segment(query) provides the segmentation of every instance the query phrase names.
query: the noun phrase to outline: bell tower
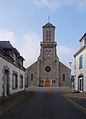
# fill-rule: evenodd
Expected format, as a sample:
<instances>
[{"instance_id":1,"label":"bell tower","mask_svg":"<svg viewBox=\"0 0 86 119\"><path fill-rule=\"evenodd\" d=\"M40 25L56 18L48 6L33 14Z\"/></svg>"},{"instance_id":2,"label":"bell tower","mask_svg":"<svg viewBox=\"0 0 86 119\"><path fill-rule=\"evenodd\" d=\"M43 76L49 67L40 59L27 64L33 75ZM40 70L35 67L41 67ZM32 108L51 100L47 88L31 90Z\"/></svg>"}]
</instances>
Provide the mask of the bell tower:
<instances>
[{"instance_id":1,"label":"bell tower","mask_svg":"<svg viewBox=\"0 0 86 119\"><path fill-rule=\"evenodd\" d=\"M41 57L40 56L41 60L45 60L45 59L49 60L50 59L57 60L56 47L57 45L55 41L55 26L54 26L50 23L48 22L47 24L42 27L43 31L43 41L40 43L41 47L40 55Z\"/></svg>"},{"instance_id":2,"label":"bell tower","mask_svg":"<svg viewBox=\"0 0 86 119\"><path fill-rule=\"evenodd\" d=\"M55 26L54 26L49 22L42 27L43 33L43 40L40 44L41 48L40 51L40 55L38 59L38 77L39 83L37 84L47 87L56 86L58 85L59 75L59 58L57 57L56 48L57 45L55 41Z\"/></svg>"},{"instance_id":3,"label":"bell tower","mask_svg":"<svg viewBox=\"0 0 86 119\"><path fill-rule=\"evenodd\" d=\"M55 26L54 26L50 23L48 22L47 24L43 26L43 42L50 43L51 42L55 42Z\"/></svg>"}]
</instances>

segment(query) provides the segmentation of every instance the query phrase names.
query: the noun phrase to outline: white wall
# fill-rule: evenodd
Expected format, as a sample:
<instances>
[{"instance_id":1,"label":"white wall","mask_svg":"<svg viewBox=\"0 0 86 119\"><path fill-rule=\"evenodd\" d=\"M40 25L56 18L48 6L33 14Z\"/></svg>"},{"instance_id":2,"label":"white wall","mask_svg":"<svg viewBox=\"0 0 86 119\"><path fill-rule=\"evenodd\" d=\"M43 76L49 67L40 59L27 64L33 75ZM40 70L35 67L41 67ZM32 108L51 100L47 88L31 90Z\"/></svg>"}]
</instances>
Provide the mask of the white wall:
<instances>
[{"instance_id":1,"label":"white wall","mask_svg":"<svg viewBox=\"0 0 86 119\"><path fill-rule=\"evenodd\" d=\"M25 72L21 70L14 65L7 61L1 57L0 58L0 96L2 96L3 88L2 89L3 79L2 81L3 73L3 67L6 66L9 68L9 72L10 72L9 76L10 80L9 85L10 83L10 92L11 94L19 91L24 90L25 86ZM16 89L12 89L12 77L13 71L17 72L18 76L18 88ZM23 80L24 84L23 82L23 88L21 88L19 87L20 75L23 75Z\"/></svg>"},{"instance_id":2,"label":"white wall","mask_svg":"<svg viewBox=\"0 0 86 119\"><path fill-rule=\"evenodd\" d=\"M76 56L76 63L75 76L76 74L75 81L75 90L78 90L78 76L81 74L85 75L84 76L84 91L86 91L86 49L83 50L83 51ZM79 58L82 54L83 56L83 68L81 69L79 69Z\"/></svg>"}]
</instances>

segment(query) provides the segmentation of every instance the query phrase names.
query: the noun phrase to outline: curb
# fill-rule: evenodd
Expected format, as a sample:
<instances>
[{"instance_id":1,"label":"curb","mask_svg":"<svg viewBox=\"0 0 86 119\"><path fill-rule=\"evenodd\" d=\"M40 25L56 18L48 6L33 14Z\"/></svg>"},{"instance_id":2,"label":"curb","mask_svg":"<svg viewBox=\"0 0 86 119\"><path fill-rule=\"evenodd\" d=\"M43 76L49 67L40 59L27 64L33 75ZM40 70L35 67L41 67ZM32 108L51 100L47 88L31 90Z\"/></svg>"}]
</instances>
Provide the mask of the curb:
<instances>
[{"instance_id":1,"label":"curb","mask_svg":"<svg viewBox=\"0 0 86 119\"><path fill-rule=\"evenodd\" d=\"M63 96L65 100L66 100L70 103L77 109L85 115L86 115L86 109L71 99L69 97Z\"/></svg>"}]
</instances>

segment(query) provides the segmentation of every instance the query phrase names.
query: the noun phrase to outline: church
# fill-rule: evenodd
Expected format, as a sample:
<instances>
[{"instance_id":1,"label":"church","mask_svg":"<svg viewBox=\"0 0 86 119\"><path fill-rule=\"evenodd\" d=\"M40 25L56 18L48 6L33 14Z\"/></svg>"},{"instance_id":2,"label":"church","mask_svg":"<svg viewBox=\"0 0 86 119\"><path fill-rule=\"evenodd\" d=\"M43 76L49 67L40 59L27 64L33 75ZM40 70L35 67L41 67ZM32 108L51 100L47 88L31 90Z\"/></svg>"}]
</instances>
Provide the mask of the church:
<instances>
[{"instance_id":1,"label":"church","mask_svg":"<svg viewBox=\"0 0 86 119\"><path fill-rule=\"evenodd\" d=\"M57 49L56 51L57 43L55 41L55 26L53 25L49 22L42 27L43 39L41 43L40 44L41 48L40 49L40 54L36 62L31 65L31 66L27 68L27 74L28 86L43 87L57 87L64 86L68 87L70 83L70 78L71 70L61 62L59 61L59 57L57 55L57 51L56 53Z\"/></svg>"}]
</instances>

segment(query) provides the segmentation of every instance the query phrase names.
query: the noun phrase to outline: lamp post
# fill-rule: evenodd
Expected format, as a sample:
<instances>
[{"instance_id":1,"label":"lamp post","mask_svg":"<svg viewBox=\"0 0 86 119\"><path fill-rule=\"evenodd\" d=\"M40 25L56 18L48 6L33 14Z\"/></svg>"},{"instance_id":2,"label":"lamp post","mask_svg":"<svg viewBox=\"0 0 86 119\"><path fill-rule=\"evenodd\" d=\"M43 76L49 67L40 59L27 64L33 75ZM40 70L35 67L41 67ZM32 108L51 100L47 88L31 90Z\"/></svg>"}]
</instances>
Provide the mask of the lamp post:
<instances>
[{"instance_id":1,"label":"lamp post","mask_svg":"<svg viewBox=\"0 0 86 119\"><path fill-rule=\"evenodd\" d=\"M69 65L71 70L72 70L71 65L72 67L72 62L70 60ZM71 85L71 73L70 75L70 87Z\"/></svg>"},{"instance_id":2,"label":"lamp post","mask_svg":"<svg viewBox=\"0 0 86 119\"><path fill-rule=\"evenodd\" d=\"M74 91L74 78L72 73L71 72L70 78L70 82L72 87L72 91ZM72 71L72 62L69 62L70 68Z\"/></svg>"}]
</instances>

